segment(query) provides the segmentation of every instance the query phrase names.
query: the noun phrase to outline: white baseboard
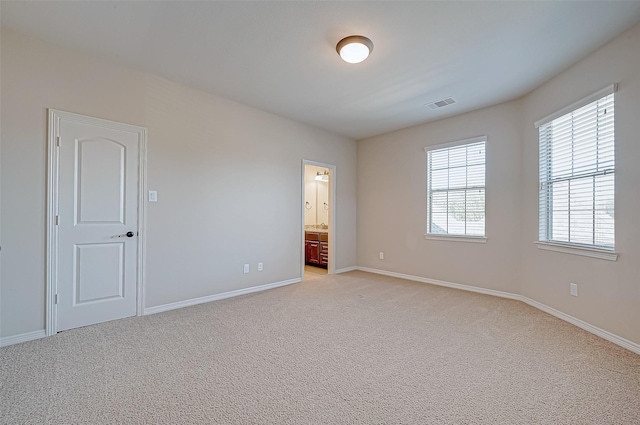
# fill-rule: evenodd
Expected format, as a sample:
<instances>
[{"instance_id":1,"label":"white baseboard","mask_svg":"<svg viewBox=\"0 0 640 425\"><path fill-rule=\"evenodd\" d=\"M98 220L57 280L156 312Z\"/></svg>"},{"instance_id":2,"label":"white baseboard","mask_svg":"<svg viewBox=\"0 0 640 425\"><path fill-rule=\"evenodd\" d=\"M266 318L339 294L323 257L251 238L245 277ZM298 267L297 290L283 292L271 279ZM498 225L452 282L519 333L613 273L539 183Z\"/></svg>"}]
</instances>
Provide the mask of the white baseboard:
<instances>
[{"instance_id":1,"label":"white baseboard","mask_svg":"<svg viewBox=\"0 0 640 425\"><path fill-rule=\"evenodd\" d=\"M510 299L520 300L520 295L511 293L467 285L432 279L411 275L387 271L364 267L359 267L356 269L363 271L378 274L409 280L441 286L473 292L495 296Z\"/></svg>"},{"instance_id":2,"label":"white baseboard","mask_svg":"<svg viewBox=\"0 0 640 425\"><path fill-rule=\"evenodd\" d=\"M567 322L637 354L640 354L640 344L633 342L574 317L546 305L522 295L471 286L410 275L382 270L365 267L356 267L357 270L378 274L447 287L505 298L523 302L533 307Z\"/></svg>"},{"instance_id":3,"label":"white baseboard","mask_svg":"<svg viewBox=\"0 0 640 425\"><path fill-rule=\"evenodd\" d=\"M336 274L357 270L409 280L473 292L521 301L531 306L576 326L635 353L640 355L640 345L574 317L524 296L511 293L449 282L365 267L356 266L335 270ZM288 280L242 289L158 306L146 308L143 313L146 315L228 298L301 282L300 277ZM12 336L0 338L0 347L3 347L46 337L45 329Z\"/></svg>"},{"instance_id":4,"label":"white baseboard","mask_svg":"<svg viewBox=\"0 0 640 425\"><path fill-rule=\"evenodd\" d=\"M637 354L640 354L640 344L635 343L612 333L597 327L553 308L524 296L521 296L521 301L531 306L576 326L624 348Z\"/></svg>"},{"instance_id":5,"label":"white baseboard","mask_svg":"<svg viewBox=\"0 0 640 425\"><path fill-rule=\"evenodd\" d=\"M288 280L236 290L187 300L167 304L146 308L144 310L144 315L153 314L176 309L214 301L252 293L301 282L300 277Z\"/></svg>"},{"instance_id":6,"label":"white baseboard","mask_svg":"<svg viewBox=\"0 0 640 425\"><path fill-rule=\"evenodd\" d=\"M40 330L34 331L12 336L0 338L0 347L3 347L20 343L38 339L43 338L47 335L44 329Z\"/></svg>"},{"instance_id":7,"label":"white baseboard","mask_svg":"<svg viewBox=\"0 0 640 425\"><path fill-rule=\"evenodd\" d=\"M342 269L336 269L334 273L337 274L344 273L352 271L358 270L360 269L356 266L351 266L353 267L340 268Z\"/></svg>"}]
</instances>

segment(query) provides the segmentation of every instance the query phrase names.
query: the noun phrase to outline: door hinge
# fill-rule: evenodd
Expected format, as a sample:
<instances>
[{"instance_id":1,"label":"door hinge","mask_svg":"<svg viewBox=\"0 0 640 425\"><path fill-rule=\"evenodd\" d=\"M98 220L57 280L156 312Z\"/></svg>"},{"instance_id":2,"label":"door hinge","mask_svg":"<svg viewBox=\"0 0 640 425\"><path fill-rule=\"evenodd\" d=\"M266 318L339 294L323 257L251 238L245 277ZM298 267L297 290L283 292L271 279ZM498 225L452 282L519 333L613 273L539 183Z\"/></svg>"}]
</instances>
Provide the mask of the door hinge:
<instances>
[{"instance_id":1,"label":"door hinge","mask_svg":"<svg viewBox=\"0 0 640 425\"><path fill-rule=\"evenodd\" d=\"M60 145L60 136L57 136L56 139L56 146L59 147Z\"/></svg>"},{"instance_id":2,"label":"door hinge","mask_svg":"<svg viewBox=\"0 0 640 425\"><path fill-rule=\"evenodd\" d=\"M56 226L59 225L59 217L57 214L55 217L55 224Z\"/></svg>"},{"instance_id":3,"label":"door hinge","mask_svg":"<svg viewBox=\"0 0 640 425\"><path fill-rule=\"evenodd\" d=\"M56 304L57 306L58 302L58 294L55 294L55 299L54 304Z\"/></svg>"}]
</instances>

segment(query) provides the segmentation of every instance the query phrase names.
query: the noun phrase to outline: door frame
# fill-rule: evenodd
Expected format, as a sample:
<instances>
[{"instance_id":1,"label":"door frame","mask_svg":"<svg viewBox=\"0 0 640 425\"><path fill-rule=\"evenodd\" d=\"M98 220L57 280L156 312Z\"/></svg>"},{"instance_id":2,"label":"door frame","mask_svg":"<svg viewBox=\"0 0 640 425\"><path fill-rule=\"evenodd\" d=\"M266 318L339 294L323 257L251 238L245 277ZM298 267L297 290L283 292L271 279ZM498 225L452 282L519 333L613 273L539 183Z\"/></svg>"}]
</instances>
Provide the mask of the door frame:
<instances>
[{"instance_id":1,"label":"door frame","mask_svg":"<svg viewBox=\"0 0 640 425\"><path fill-rule=\"evenodd\" d=\"M147 132L146 128L49 108L48 113L48 137L47 210L46 233L46 271L45 326L46 337L57 334L57 306L56 302L57 290L58 256L58 228L56 221L58 210L59 186L59 135L60 125L62 120L70 121L130 132L138 133L139 149L138 178L138 230L137 247L138 251L136 269L136 316L143 316L145 271L146 224L146 206L145 197L147 184L146 179L146 152Z\"/></svg>"},{"instance_id":2,"label":"door frame","mask_svg":"<svg viewBox=\"0 0 640 425\"><path fill-rule=\"evenodd\" d=\"M310 165L329 169L329 202L330 200L329 217L328 241L329 247L329 262L327 270L327 274L335 274L336 266L335 268L336 226L336 188L337 174L335 165L308 160L303 159L301 167L301 199L300 203L301 225L301 260L300 279L304 281L305 253L305 220L304 218L305 210L304 206L305 202L305 169L306 165Z\"/></svg>"}]
</instances>

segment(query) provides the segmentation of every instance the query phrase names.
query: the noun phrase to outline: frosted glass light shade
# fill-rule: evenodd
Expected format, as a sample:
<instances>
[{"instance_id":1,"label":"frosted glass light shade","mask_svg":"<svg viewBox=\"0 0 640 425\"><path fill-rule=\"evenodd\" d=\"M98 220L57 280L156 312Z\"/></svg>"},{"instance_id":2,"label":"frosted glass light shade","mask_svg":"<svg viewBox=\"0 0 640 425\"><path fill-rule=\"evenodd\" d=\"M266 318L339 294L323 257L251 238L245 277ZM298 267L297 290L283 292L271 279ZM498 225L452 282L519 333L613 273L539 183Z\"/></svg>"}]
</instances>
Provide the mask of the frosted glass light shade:
<instances>
[{"instance_id":1,"label":"frosted glass light shade","mask_svg":"<svg viewBox=\"0 0 640 425\"><path fill-rule=\"evenodd\" d=\"M343 39L336 45L336 50L344 61L350 63L359 63L365 60L369 55L373 49L373 44L371 40L363 36L353 35L355 36L350 36Z\"/></svg>"}]
</instances>

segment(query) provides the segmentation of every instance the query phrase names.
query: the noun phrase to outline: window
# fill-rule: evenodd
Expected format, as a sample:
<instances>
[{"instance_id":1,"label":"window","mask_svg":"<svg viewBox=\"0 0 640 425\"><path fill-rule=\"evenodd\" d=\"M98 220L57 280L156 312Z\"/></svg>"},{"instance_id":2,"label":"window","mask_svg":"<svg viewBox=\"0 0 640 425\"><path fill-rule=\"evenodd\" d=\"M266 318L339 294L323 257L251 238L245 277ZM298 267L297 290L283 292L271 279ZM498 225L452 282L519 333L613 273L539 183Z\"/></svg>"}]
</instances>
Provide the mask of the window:
<instances>
[{"instance_id":1,"label":"window","mask_svg":"<svg viewBox=\"0 0 640 425\"><path fill-rule=\"evenodd\" d=\"M614 142L614 85L568 108L555 114L549 119L544 119L539 125L539 168L540 172L539 191L539 240L543 242L559 243L581 247L614 250L614 187L615 165Z\"/></svg>"},{"instance_id":2,"label":"window","mask_svg":"<svg viewBox=\"0 0 640 425\"><path fill-rule=\"evenodd\" d=\"M466 235L467 239L476 238L484 240L485 232L485 153L486 137L479 137L449 144L430 147L426 147L427 161L427 238L451 235L459 237Z\"/></svg>"}]
</instances>

